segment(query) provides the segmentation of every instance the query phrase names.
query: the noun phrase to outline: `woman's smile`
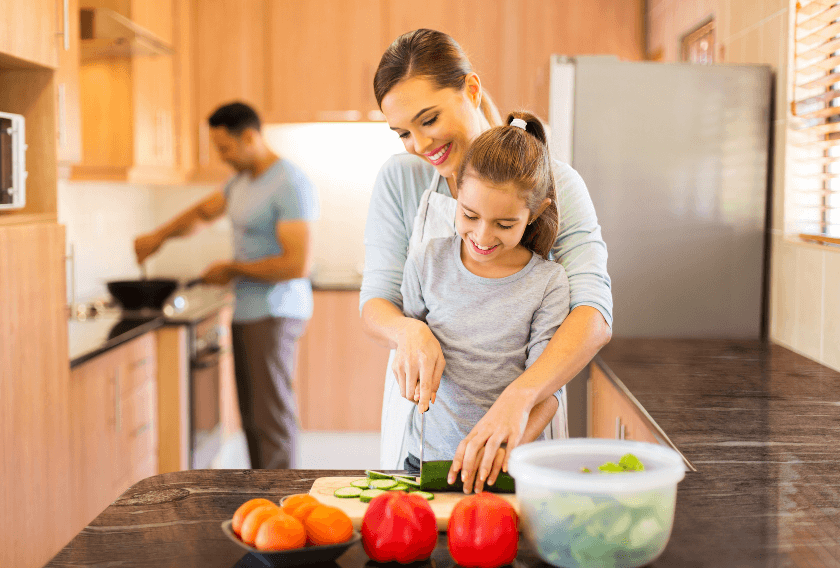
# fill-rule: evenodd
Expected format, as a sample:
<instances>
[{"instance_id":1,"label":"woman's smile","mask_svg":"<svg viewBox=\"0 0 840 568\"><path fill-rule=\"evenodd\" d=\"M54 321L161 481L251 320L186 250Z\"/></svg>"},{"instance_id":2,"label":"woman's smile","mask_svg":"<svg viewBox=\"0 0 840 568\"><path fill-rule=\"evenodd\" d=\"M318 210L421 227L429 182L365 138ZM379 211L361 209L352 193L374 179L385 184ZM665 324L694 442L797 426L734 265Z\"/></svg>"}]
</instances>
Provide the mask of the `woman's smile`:
<instances>
[{"instance_id":1,"label":"woman's smile","mask_svg":"<svg viewBox=\"0 0 840 568\"><path fill-rule=\"evenodd\" d=\"M452 146L452 141L446 144L429 153L424 154L427 158L433 165L437 166L443 163L448 157L450 153Z\"/></svg>"}]
</instances>

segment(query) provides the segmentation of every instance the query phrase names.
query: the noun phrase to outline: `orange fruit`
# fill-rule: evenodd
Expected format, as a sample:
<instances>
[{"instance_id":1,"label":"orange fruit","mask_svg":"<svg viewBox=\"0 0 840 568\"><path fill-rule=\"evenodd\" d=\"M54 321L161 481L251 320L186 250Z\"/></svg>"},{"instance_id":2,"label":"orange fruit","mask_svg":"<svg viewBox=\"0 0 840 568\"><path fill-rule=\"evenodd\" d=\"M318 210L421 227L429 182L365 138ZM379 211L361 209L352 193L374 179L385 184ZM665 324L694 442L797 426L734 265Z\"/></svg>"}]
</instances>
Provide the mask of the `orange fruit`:
<instances>
[{"instance_id":1,"label":"orange fruit","mask_svg":"<svg viewBox=\"0 0 840 568\"><path fill-rule=\"evenodd\" d=\"M306 532L303 525L296 518L281 512L270 517L260 525L255 541L255 547L261 550L289 550L303 547L306 543Z\"/></svg>"},{"instance_id":2,"label":"orange fruit","mask_svg":"<svg viewBox=\"0 0 840 568\"><path fill-rule=\"evenodd\" d=\"M316 501L317 502L306 502L301 504L289 512L287 513L299 521L304 524L306 519L311 512L319 507L323 506L321 503Z\"/></svg>"},{"instance_id":3,"label":"orange fruit","mask_svg":"<svg viewBox=\"0 0 840 568\"><path fill-rule=\"evenodd\" d=\"M352 522L345 512L335 507L322 505L312 510L305 518L304 523L308 540L315 545L324 545L341 543L350 539L353 533Z\"/></svg>"},{"instance_id":4,"label":"orange fruit","mask_svg":"<svg viewBox=\"0 0 840 568\"><path fill-rule=\"evenodd\" d=\"M265 520L281 512L280 508L276 505L260 505L247 514L242 524L240 536L243 542L249 545L253 546L255 542L256 536L260 526Z\"/></svg>"},{"instance_id":5,"label":"orange fruit","mask_svg":"<svg viewBox=\"0 0 840 568\"><path fill-rule=\"evenodd\" d=\"M282 510L287 513L291 513L297 507L305 503L319 503L319 501L313 496L309 494L295 494L285 498L282 502Z\"/></svg>"},{"instance_id":6,"label":"orange fruit","mask_svg":"<svg viewBox=\"0 0 840 568\"><path fill-rule=\"evenodd\" d=\"M245 517L255 508L262 505L276 505L270 500L262 498L256 498L245 502L237 509L233 516L232 523L232 529L237 536L239 536L241 532L241 528Z\"/></svg>"}]
</instances>

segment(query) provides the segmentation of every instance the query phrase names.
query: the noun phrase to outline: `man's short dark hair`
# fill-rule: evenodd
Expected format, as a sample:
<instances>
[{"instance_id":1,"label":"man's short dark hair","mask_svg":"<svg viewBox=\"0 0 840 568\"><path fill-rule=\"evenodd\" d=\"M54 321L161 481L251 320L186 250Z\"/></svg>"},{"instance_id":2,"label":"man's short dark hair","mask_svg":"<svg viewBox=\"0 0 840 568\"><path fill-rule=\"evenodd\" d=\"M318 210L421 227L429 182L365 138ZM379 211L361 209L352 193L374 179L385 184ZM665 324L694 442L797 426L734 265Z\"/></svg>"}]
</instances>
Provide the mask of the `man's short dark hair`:
<instances>
[{"instance_id":1,"label":"man's short dark hair","mask_svg":"<svg viewBox=\"0 0 840 568\"><path fill-rule=\"evenodd\" d=\"M224 127L229 133L237 136L241 134L245 129L250 128L260 131L261 127L261 122L259 117L255 110L248 105L241 102L233 102L217 108L209 118L208 120L210 127Z\"/></svg>"}]
</instances>

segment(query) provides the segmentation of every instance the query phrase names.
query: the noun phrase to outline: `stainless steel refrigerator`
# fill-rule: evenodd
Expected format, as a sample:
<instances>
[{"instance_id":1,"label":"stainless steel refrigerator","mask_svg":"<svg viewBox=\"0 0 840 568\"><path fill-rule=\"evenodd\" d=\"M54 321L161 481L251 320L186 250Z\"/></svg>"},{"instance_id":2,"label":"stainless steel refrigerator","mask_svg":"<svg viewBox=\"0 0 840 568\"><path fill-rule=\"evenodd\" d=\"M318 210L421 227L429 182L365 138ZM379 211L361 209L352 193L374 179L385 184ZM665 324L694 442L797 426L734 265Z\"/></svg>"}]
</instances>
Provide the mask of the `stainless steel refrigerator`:
<instances>
[{"instance_id":1,"label":"stainless steel refrigerator","mask_svg":"<svg viewBox=\"0 0 840 568\"><path fill-rule=\"evenodd\" d=\"M765 279L765 252L772 89L772 72L768 66L677 64L621 61L611 56L553 57L551 67L550 119L552 152L559 159L570 164L580 173L592 197L608 250L614 305L614 336L758 338L762 334Z\"/></svg>"},{"instance_id":2,"label":"stainless steel refrigerator","mask_svg":"<svg viewBox=\"0 0 840 568\"><path fill-rule=\"evenodd\" d=\"M756 338L765 336L767 218L772 106L772 71L768 66L678 64L622 61L610 56L554 57L551 63L550 121L552 154L579 171L591 195L608 250L608 266L614 301L613 337ZM570 435L585 436L585 371L568 385Z\"/></svg>"}]
</instances>

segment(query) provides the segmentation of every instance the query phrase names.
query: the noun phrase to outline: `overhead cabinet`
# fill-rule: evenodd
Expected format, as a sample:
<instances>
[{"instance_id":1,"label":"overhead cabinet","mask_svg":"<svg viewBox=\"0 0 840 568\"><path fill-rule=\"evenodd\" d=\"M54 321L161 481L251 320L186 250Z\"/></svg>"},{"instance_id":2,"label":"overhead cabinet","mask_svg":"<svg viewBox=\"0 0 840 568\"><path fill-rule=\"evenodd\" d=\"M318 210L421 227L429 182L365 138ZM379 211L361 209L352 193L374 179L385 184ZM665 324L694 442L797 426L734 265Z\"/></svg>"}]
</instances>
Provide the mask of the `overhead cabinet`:
<instances>
[{"instance_id":1,"label":"overhead cabinet","mask_svg":"<svg viewBox=\"0 0 840 568\"><path fill-rule=\"evenodd\" d=\"M57 26L67 24L63 17L67 12L64 8L66 0L0 0L0 53L40 66L52 68L58 66L58 54L56 48L63 34L63 28Z\"/></svg>"},{"instance_id":2,"label":"overhead cabinet","mask_svg":"<svg viewBox=\"0 0 840 568\"><path fill-rule=\"evenodd\" d=\"M101 179L118 181L164 183L184 180L184 174L177 159L175 82L172 39L174 34L174 0L100 1L84 0L81 7L81 43L80 94L82 114L82 161L73 168L72 179Z\"/></svg>"}]
</instances>

